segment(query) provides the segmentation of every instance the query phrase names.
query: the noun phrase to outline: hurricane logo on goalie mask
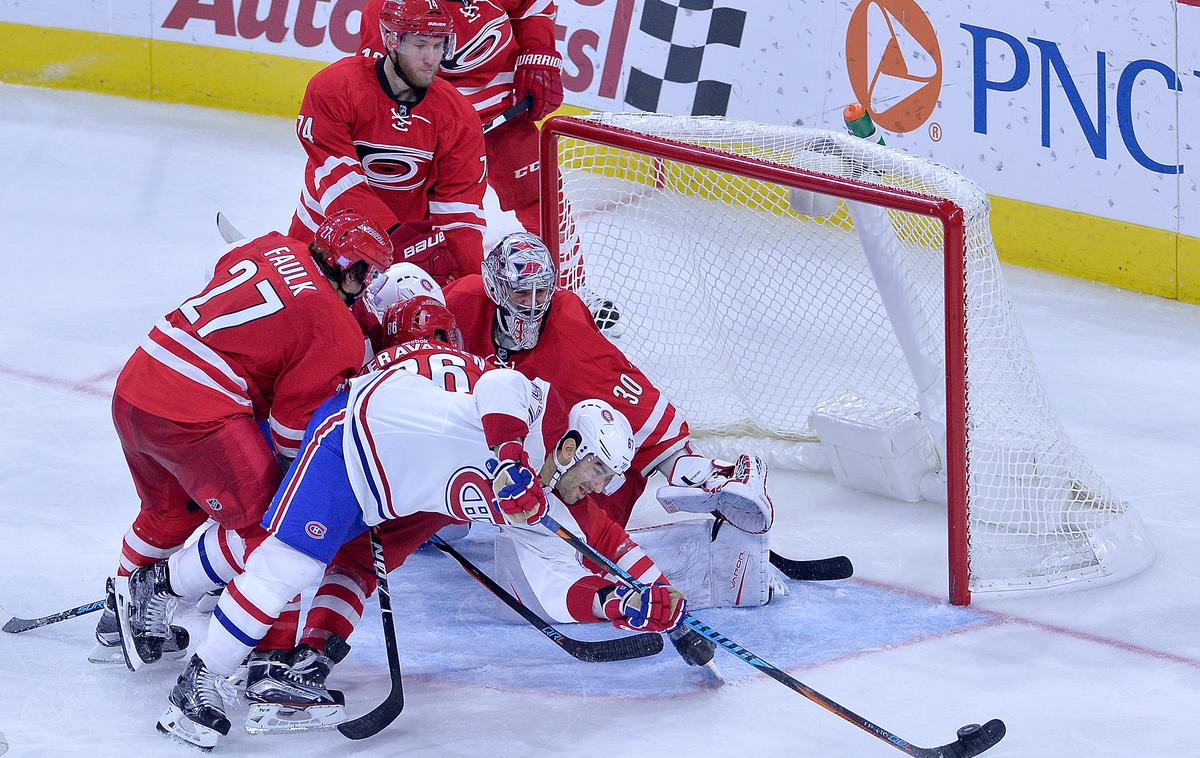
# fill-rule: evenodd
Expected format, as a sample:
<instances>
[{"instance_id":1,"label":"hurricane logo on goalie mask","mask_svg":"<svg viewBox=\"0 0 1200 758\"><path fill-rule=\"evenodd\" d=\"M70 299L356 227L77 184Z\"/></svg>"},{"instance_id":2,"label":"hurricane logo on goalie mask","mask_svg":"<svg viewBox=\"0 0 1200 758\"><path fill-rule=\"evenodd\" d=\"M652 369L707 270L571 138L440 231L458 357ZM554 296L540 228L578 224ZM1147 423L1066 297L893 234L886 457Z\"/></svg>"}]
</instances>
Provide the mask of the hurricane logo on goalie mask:
<instances>
[{"instance_id":1,"label":"hurricane logo on goalie mask","mask_svg":"<svg viewBox=\"0 0 1200 758\"><path fill-rule=\"evenodd\" d=\"M550 252L537 236L520 231L506 236L485 257L482 267L485 289L489 297L497 305L497 315L493 337L496 348L511 351L529 350L536 345L542 328L542 323L550 308L557 284L557 272Z\"/></svg>"}]
</instances>

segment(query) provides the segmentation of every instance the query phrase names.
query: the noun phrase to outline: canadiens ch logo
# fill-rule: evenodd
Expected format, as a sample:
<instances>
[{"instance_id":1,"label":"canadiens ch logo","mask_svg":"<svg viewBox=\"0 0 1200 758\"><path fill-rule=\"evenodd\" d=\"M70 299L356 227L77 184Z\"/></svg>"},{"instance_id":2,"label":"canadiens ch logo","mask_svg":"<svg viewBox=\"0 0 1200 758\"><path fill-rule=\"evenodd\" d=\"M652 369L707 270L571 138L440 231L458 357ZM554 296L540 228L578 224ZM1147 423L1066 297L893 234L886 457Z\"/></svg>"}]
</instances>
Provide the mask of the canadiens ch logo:
<instances>
[{"instance_id":1,"label":"canadiens ch logo","mask_svg":"<svg viewBox=\"0 0 1200 758\"><path fill-rule=\"evenodd\" d=\"M369 184L377 189L407 191L420 187L425 183L428 167L433 157L433 152L405 146L384 145L356 140L354 144L359 159Z\"/></svg>"},{"instance_id":2,"label":"canadiens ch logo","mask_svg":"<svg viewBox=\"0 0 1200 758\"><path fill-rule=\"evenodd\" d=\"M315 521L309 521L305 526L305 530L308 535L314 539L323 539L327 531L327 527L322 523Z\"/></svg>"},{"instance_id":3,"label":"canadiens ch logo","mask_svg":"<svg viewBox=\"0 0 1200 758\"><path fill-rule=\"evenodd\" d=\"M441 67L449 72L460 73L475 69L486 63L508 43L511 29L507 16L501 16L484 25L471 39L465 42L456 42L456 48L452 56ZM463 12L467 13L465 6Z\"/></svg>"}]
</instances>

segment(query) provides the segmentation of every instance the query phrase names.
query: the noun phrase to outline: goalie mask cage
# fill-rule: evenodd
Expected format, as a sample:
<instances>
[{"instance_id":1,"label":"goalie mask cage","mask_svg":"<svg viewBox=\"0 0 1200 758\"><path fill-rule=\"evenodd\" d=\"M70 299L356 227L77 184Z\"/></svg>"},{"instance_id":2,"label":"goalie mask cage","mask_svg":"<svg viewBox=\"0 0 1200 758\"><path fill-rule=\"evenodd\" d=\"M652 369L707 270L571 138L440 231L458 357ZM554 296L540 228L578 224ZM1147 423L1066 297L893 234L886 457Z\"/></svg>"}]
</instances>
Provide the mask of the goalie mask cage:
<instances>
[{"instance_id":1,"label":"goalie mask cage","mask_svg":"<svg viewBox=\"0 0 1200 758\"><path fill-rule=\"evenodd\" d=\"M988 200L980 188L947 167L845 134L708 117L596 113L582 118L551 118L542 129L542 222L551 251L558 255L561 282L585 297L603 296L616 302L623 330L617 343L684 413L695 435L745 448L795 468L814 468L816 437L808 417L823 403L850 396L871 409L905 409L918 414L928 431L948 505L950 602L967 605L973 593L1017 593L1072 588L1125 578L1149 564L1154 552L1141 523L1076 450L1050 408L1005 288L988 224Z\"/></svg>"}]
</instances>

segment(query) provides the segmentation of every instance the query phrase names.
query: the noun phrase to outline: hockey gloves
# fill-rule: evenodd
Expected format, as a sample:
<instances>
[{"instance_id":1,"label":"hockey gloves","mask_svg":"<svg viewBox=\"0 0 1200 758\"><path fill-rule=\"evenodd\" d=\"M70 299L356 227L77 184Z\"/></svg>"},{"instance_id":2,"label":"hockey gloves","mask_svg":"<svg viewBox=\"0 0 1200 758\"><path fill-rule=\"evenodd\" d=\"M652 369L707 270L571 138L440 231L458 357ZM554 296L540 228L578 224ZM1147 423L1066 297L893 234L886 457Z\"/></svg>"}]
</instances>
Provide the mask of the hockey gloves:
<instances>
[{"instance_id":1,"label":"hockey gloves","mask_svg":"<svg viewBox=\"0 0 1200 758\"><path fill-rule=\"evenodd\" d=\"M550 114L562 104L564 95L561 74L562 60L560 55L552 49L535 49L524 50L517 58L514 76L514 91L515 101L519 102L528 95L532 95L532 107L530 113L532 119L539 120Z\"/></svg>"},{"instance_id":2,"label":"hockey gloves","mask_svg":"<svg viewBox=\"0 0 1200 758\"><path fill-rule=\"evenodd\" d=\"M438 285L443 286L462 274L458 270L456 258L447 242L444 230L435 227L429 220L403 222L389 229L389 235L393 248L393 263L407 262L417 265L427 273Z\"/></svg>"},{"instance_id":3,"label":"hockey gloves","mask_svg":"<svg viewBox=\"0 0 1200 758\"><path fill-rule=\"evenodd\" d=\"M660 583L647 587L641 591L622 585L614 586L602 605L605 617L610 619L617 628L632 631L661 633L672 631L678 627L686 608L686 601L681 593L672 586Z\"/></svg>"},{"instance_id":4,"label":"hockey gloves","mask_svg":"<svg viewBox=\"0 0 1200 758\"><path fill-rule=\"evenodd\" d=\"M509 524L521 526L537 524L548 511L548 502L539 477L528 465L528 460L522 449L521 456L523 462L509 461L500 464L492 485L497 488L496 492L497 504Z\"/></svg>"}]
</instances>

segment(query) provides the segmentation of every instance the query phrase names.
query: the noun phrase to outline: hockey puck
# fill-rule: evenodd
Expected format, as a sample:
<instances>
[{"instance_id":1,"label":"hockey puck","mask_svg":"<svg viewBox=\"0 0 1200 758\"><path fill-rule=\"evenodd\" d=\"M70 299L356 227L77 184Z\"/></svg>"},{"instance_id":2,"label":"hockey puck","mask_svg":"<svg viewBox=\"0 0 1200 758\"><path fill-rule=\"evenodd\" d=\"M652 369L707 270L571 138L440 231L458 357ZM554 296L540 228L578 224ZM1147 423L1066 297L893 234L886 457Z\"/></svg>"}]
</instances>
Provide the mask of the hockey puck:
<instances>
[{"instance_id":1,"label":"hockey puck","mask_svg":"<svg viewBox=\"0 0 1200 758\"><path fill-rule=\"evenodd\" d=\"M960 739L969 739L974 737L980 733L982 729L981 724L968 724L958 729L957 736Z\"/></svg>"}]
</instances>

